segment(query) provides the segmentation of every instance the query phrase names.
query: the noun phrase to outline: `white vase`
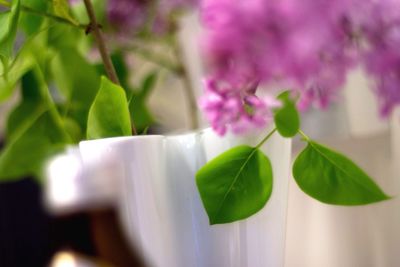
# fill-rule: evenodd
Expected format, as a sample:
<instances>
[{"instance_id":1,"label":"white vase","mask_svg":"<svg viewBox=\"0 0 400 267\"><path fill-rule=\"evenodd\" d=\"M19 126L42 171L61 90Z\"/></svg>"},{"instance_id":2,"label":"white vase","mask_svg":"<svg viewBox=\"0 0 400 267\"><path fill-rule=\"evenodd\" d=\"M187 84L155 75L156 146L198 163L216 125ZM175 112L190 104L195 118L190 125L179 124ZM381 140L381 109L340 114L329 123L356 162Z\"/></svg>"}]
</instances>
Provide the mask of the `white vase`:
<instances>
[{"instance_id":1,"label":"white vase","mask_svg":"<svg viewBox=\"0 0 400 267\"><path fill-rule=\"evenodd\" d=\"M267 204L260 212L246 220L228 224L210 226L195 184L195 174L198 169L217 155L238 144L245 144L255 145L265 135L258 135L241 138L231 136L219 137L210 130L174 136L143 136L112 138L81 142L78 148L56 158L49 164L48 171L47 203L52 212L62 212L86 208L91 204L114 202L118 207L123 227L132 244L147 260L150 266L171 267L203 267L283 266L289 169L291 149L290 141L275 134L261 148L264 153L269 156L273 169L274 177L273 192ZM68 160L75 162L75 172L71 166L67 172L61 166L69 165ZM63 188L70 188L68 197L62 196Z\"/></svg>"}]
</instances>

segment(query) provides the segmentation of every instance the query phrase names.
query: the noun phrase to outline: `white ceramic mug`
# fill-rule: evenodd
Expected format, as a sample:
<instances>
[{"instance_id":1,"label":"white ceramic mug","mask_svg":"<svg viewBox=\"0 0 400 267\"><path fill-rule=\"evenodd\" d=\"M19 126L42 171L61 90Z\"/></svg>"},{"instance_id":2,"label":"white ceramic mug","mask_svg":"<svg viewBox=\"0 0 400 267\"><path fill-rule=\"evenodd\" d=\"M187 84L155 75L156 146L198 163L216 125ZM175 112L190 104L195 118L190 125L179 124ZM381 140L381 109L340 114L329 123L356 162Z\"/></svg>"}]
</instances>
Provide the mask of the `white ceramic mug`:
<instances>
[{"instance_id":1,"label":"white ceramic mug","mask_svg":"<svg viewBox=\"0 0 400 267\"><path fill-rule=\"evenodd\" d=\"M81 164L76 164L78 171L72 172L75 178L68 178L62 174L60 178L54 165L59 166L60 156L49 163L48 181L47 194L47 204L54 213L85 208L90 204L97 204L101 199L115 203L120 214L123 228L131 241L147 260L150 266L163 267L240 267L283 266L288 184L290 165L291 144L289 139L285 139L275 134L260 148L271 160L274 177L272 194L267 204L260 212L245 220L228 224L210 226L207 215L202 205L195 181L195 174L199 168L215 157L233 146L241 144L256 145L266 134L239 138L232 136L219 137L210 130L205 130L200 132L171 136L140 136L112 138L81 142L78 149L61 156L75 160L79 158ZM57 201L57 192L63 191L58 188L75 188L76 194L62 202ZM85 198L79 197L86 194L90 196Z\"/></svg>"}]
</instances>

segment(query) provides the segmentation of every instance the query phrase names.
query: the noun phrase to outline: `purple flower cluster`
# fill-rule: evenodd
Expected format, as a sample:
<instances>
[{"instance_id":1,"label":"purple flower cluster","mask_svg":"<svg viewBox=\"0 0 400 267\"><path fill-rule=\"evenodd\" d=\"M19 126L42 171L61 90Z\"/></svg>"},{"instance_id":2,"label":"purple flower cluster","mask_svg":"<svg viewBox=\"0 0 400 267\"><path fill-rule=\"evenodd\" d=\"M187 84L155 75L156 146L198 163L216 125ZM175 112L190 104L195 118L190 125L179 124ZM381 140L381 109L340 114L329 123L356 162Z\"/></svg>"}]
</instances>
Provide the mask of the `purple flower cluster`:
<instances>
[{"instance_id":1,"label":"purple flower cluster","mask_svg":"<svg viewBox=\"0 0 400 267\"><path fill-rule=\"evenodd\" d=\"M213 126L214 130L221 135L225 134L227 129L226 125L230 124L232 131L239 134L244 132L251 127L262 127L266 124L269 123L272 117L272 108L280 106L280 103L275 99L268 96L262 99L255 96L254 91L258 85L255 84L233 88L231 85L221 83L215 80L210 79L206 81L207 94L200 100L200 106L207 114L208 118ZM245 90L242 88L248 88Z\"/></svg>"},{"instance_id":2,"label":"purple flower cluster","mask_svg":"<svg viewBox=\"0 0 400 267\"><path fill-rule=\"evenodd\" d=\"M339 96L340 89L346 80L347 72L358 64L362 64L366 70L376 81L375 89L379 98L383 115L388 115L395 105L400 104L400 0L266 0L204 0L202 4L202 20L207 30L203 45L210 72L205 94L201 101L201 106L214 129L223 134L228 127L242 131L253 126L262 127L271 120L270 101L256 96L256 87L249 93L249 85L255 84L264 85L279 84L299 95L300 99L298 104L300 109L305 109L311 105L326 107ZM247 109L249 97L257 100L257 104ZM223 84L223 90L216 90L215 84Z\"/></svg>"},{"instance_id":3,"label":"purple flower cluster","mask_svg":"<svg viewBox=\"0 0 400 267\"><path fill-rule=\"evenodd\" d=\"M135 29L141 26L145 23L146 19L149 15L148 1L142 0L112 0L108 1L107 12L108 18L110 23L118 29L122 31L133 28Z\"/></svg>"}]
</instances>

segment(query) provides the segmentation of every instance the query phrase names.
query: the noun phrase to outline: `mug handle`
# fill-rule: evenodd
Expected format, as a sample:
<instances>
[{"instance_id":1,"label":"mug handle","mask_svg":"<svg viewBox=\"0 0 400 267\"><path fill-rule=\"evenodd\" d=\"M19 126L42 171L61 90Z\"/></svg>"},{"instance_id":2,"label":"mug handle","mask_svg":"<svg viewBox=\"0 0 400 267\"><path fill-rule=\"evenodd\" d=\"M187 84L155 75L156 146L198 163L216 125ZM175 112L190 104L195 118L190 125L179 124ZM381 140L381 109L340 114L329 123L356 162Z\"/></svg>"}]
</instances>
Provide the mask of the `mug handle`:
<instances>
[{"instance_id":1,"label":"mug handle","mask_svg":"<svg viewBox=\"0 0 400 267\"><path fill-rule=\"evenodd\" d=\"M91 164L83 161L78 147L70 147L63 153L58 155L49 161L46 172L45 195L45 205L50 212L55 215L62 216L70 214L80 213L87 214L90 221L92 241L96 250L96 256L107 262L119 267L145 267L144 261L132 246L129 245L122 230L118 215L116 209L116 204L119 188L119 183L122 173L116 158L110 157L102 161L103 164Z\"/></svg>"}]
</instances>

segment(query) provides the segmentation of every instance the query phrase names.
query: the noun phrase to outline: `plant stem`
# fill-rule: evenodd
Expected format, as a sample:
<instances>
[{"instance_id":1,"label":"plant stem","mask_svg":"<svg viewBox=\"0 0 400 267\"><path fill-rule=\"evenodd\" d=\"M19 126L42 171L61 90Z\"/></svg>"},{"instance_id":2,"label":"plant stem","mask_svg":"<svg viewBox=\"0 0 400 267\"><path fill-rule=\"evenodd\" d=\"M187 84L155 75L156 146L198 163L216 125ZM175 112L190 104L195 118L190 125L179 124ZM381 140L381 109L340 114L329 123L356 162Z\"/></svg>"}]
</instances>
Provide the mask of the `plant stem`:
<instances>
[{"instance_id":1,"label":"plant stem","mask_svg":"<svg viewBox=\"0 0 400 267\"><path fill-rule=\"evenodd\" d=\"M86 8L86 10L90 20L90 28L93 32L103 63L106 73L110 80L116 84L120 85L120 83L113 64L110 56L108 52L106 44L103 36L97 21L93 6L91 0L83 0ZM137 133L136 128L132 120L132 131L135 136Z\"/></svg>"},{"instance_id":2,"label":"plant stem","mask_svg":"<svg viewBox=\"0 0 400 267\"><path fill-rule=\"evenodd\" d=\"M196 129L199 127L198 116L198 112L196 98L194 93L194 89L190 80L189 76L188 71L184 63L184 57L183 59L182 49L179 44L178 35L175 31L174 36L173 49L179 65L179 67L176 73L180 76L184 87L184 92L186 100L188 106L190 122L190 129Z\"/></svg>"},{"instance_id":3,"label":"plant stem","mask_svg":"<svg viewBox=\"0 0 400 267\"><path fill-rule=\"evenodd\" d=\"M57 22L63 23L68 25L84 29L86 28L86 26L82 24L76 24L69 20L47 12L43 12L24 5L21 5L21 10L24 12L48 18L53 20ZM0 5L5 7L10 8L11 6L12 5L8 2L1 0L0 1Z\"/></svg>"},{"instance_id":4,"label":"plant stem","mask_svg":"<svg viewBox=\"0 0 400 267\"><path fill-rule=\"evenodd\" d=\"M94 10L91 0L84 0L84 2L90 21L90 29L93 33L100 52L101 56L105 69L106 73L110 80L116 84L120 85L120 83L114 67L108 52L105 42L104 38L98 24Z\"/></svg>"},{"instance_id":5,"label":"plant stem","mask_svg":"<svg viewBox=\"0 0 400 267\"><path fill-rule=\"evenodd\" d=\"M133 52L144 59L148 61L156 64L174 73L178 73L178 69L179 69L175 64L163 56L154 54L153 52L141 47L137 45L132 45L124 49L129 50Z\"/></svg>"},{"instance_id":6,"label":"plant stem","mask_svg":"<svg viewBox=\"0 0 400 267\"><path fill-rule=\"evenodd\" d=\"M268 134L256 147L257 149L261 147L277 130L277 128L275 128L269 133Z\"/></svg>"},{"instance_id":7,"label":"plant stem","mask_svg":"<svg viewBox=\"0 0 400 267\"><path fill-rule=\"evenodd\" d=\"M305 141L309 142L310 140L310 138L301 130L299 130L298 133L302 136Z\"/></svg>"}]
</instances>

